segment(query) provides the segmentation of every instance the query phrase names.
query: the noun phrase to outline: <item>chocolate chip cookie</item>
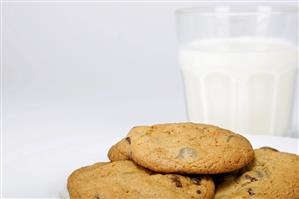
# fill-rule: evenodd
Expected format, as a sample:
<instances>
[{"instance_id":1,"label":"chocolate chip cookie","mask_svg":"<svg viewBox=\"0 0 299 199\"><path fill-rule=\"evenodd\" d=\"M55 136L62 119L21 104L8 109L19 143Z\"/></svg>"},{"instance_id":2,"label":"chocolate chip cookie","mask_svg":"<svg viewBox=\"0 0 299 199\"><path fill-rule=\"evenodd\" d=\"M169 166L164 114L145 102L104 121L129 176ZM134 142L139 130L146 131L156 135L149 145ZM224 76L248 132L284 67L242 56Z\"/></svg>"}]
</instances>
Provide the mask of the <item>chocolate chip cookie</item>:
<instances>
[{"instance_id":1,"label":"chocolate chip cookie","mask_svg":"<svg viewBox=\"0 0 299 199\"><path fill-rule=\"evenodd\" d=\"M216 178L217 185L215 199L240 199L238 198L247 199L299 199L299 156L294 154L284 153L268 147L255 150L255 160L244 168L231 174L229 174Z\"/></svg>"},{"instance_id":2,"label":"chocolate chip cookie","mask_svg":"<svg viewBox=\"0 0 299 199\"><path fill-rule=\"evenodd\" d=\"M243 167L253 160L254 154L252 147L248 140L240 135L236 134L232 132L215 126L202 124L188 123L174 123L172 124L164 124L149 126L141 126L133 128L128 134L126 138L121 141L110 149L108 157L113 161L117 160L130 159L140 165L153 171L167 173L212 174L230 172Z\"/></svg>"},{"instance_id":3,"label":"chocolate chip cookie","mask_svg":"<svg viewBox=\"0 0 299 199\"><path fill-rule=\"evenodd\" d=\"M123 161L117 161L110 163L98 163L91 166L81 168L73 172L68 179L68 190L72 199L115 199L119 198L126 199L164 199L168 198L175 199L189 199L193 198L202 199L209 199L213 198L214 192L214 184L211 178L206 176L185 176L174 174L162 174L154 173L137 165L130 161L125 160Z\"/></svg>"},{"instance_id":4,"label":"chocolate chip cookie","mask_svg":"<svg viewBox=\"0 0 299 199\"><path fill-rule=\"evenodd\" d=\"M129 160L130 154L130 147L129 149L131 142L130 137L128 137L123 139L116 144L111 147L108 153L108 158L113 161L124 160Z\"/></svg>"}]
</instances>

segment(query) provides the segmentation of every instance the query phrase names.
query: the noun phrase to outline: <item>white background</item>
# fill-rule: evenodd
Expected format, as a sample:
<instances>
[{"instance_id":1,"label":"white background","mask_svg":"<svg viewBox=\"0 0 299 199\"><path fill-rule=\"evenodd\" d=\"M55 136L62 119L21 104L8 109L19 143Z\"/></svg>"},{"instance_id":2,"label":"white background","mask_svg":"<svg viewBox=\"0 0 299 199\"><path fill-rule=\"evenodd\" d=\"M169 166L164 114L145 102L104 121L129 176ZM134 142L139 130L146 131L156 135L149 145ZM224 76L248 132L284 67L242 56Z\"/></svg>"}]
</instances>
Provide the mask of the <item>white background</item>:
<instances>
[{"instance_id":1,"label":"white background","mask_svg":"<svg viewBox=\"0 0 299 199\"><path fill-rule=\"evenodd\" d=\"M2 76L3 106L3 169L4 195L9 196L53 196L68 174L59 175L59 162L67 160L70 171L80 165L106 159L104 152L117 140L125 135L133 125L181 121L186 121L182 82L177 61L174 9L195 4L179 3L26 3L3 2L3 35L3 72ZM84 157L88 155L81 150L97 153L93 147L88 148L89 144L98 147L99 158L92 154L85 162ZM67 157L70 153L75 154L77 158ZM42 176L57 176L57 178L43 178ZM46 157L51 150L53 157ZM51 185L45 189L46 183Z\"/></svg>"}]
</instances>

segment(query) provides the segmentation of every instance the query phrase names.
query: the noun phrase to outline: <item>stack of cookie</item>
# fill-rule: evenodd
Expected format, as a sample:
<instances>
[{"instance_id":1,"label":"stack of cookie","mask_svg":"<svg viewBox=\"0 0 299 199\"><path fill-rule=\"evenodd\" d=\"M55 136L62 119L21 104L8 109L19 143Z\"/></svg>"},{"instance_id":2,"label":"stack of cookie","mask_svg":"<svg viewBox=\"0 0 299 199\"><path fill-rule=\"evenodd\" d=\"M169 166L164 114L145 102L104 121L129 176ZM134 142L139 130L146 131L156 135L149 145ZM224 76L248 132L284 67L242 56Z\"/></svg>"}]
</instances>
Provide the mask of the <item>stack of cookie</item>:
<instances>
[{"instance_id":1,"label":"stack of cookie","mask_svg":"<svg viewBox=\"0 0 299 199\"><path fill-rule=\"evenodd\" d=\"M111 162L96 164L78 169L72 173L68 180L68 189L72 199L171 199L187 199L191 198L206 199L244 199L248 198L269 199L299 199L299 155L279 152L269 147L253 150L249 141L242 136L215 126L191 123L177 123L175 124L165 124L150 126L142 126L133 128L126 137L113 146L109 151L108 156Z\"/></svg>"}]
</instances>

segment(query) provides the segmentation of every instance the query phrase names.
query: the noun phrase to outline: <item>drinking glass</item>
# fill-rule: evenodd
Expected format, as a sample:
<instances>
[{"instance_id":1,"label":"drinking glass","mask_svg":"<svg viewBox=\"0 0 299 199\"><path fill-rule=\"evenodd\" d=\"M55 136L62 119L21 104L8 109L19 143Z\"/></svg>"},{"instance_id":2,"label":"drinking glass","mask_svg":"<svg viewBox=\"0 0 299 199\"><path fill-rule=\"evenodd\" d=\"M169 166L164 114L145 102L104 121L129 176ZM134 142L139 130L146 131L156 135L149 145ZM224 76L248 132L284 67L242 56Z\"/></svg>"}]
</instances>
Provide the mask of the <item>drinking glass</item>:
<instances>
[{"instance_id":1,"label":"drinking glass","mask_svg":"<svg viewBox=\"0 0 299 199\"><path fill-rule=\"evenodd\" d=\"M292 116L294 112L294 95L298 64L297 38L298 30L297 19L299 10L294 6L269 6L247 5L245 6L207 6L181 9L176 12L179 44L179 61L184 81L187 112L189 121L213 124L240 133L274 135L290 136Z\"/></svg>"}]
</instances>

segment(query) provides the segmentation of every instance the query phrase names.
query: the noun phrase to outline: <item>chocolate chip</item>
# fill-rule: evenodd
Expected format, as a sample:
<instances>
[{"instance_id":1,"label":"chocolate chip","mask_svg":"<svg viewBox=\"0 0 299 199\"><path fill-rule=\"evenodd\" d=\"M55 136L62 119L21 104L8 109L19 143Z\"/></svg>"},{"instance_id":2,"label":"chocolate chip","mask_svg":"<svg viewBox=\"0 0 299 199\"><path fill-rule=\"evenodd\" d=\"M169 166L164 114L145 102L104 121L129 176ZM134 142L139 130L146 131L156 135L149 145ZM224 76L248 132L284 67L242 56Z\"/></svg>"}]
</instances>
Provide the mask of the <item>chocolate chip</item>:
<instances>
[{"instance_id":1,"label":"chocolate chip","mask_svg":"<svg viewBox=\"0 0 299 199\"><path fill-rule=\"evenodd\" d=\"M265 146L260 148L261 149L267 149L273 151L278 152L280 151L271 147Z\"/></svg>"},{"instance_id":2,"label":"chocolate chip","mask_svg":"<svg viewBox=\"0 0 299 199\"><path fill-rule=\"evenodd\" d=\"M177 181L175 182L176 186L177 187L181 188L182 186L181 182L179 181Z\"/></svg>"},{"instance_id":3,"label":"chocolate chip","mask_svg":"<svg viewBox=\"0 0 299 199\"><path fill-rule=\"evenodd\" d=\"M182 184L179 177L174 175L174 176L171 177L171 180L175 183L176 187L177 187L181 188L182 186Z\"/></svg>"},{"instance_id":4,"label":"chocolate chip","mask_svg":"<svg viewBox=\"0 0 299 199\"><path fill-rule=\"evenodd\" d=\"M255 194L252 189L253 188L248 188L247 191L249 194L250 195L255 195Z\"/></svg>"},{"instance_id":5,"label":"chocolate chip","mask_svg":"<svg viewBox=\"0 0 299 199\"><path fill-rule=\"evenodd\" d=\"M264 176L263 172L262 172L258 170L255 171L255 172L258 177L259 178L263 178Z\"/></svg>"},{"instance_id":6,"label":"chocolate chip","mask_svg":"<svg viewBox=\"0 0 299 199\"><path fill-rule=\"evenodd\" d=\"M245 177L245 179L247 179L251 181L251 182L258 181L257 179L247 174L243 177Z\"/></svg>"},{"instance_id":7,"label":"chocolate chip","mask_svg":"<svg viewBox=\"0 0 299 199\"><path fill-rule=\"evenodd\" d=\"M199 190L195 191L199 194L201 194L201 191Z\"/></svg>"},{"instance_id":8,"label":"chocolate chip","mask_svg":"<svg viewBox=\"0 0 299 199\"><path fill-rule=\"evenodd\" d=\"M183 148L181 148L179 152L179 153L176 158L178 159L193 158L197 156L197 151L194 149L187 147Z\"/></svg>"},{"instance_id":9,"label":"chocolate chip","mask_svg":"<svg viewBox=\"0 0 299 199\"><path fill-rule=\"evenodd\" d=\"M228 142L235 136L233 135L229 135L226 140L226 142Z\"/></svg>"},{"instance_id":10,"label":"chocolate chip","mask_svg":"<svg viewBox=\"0 0 299 199\"><path fill-rule=\"evenodd\" d=\"M131 144L131 138L129 137L127 137L125 138L128 143Z\"/></svg>"},{"instance_id":11,"label":"chocolate chip","mask_svg":"<svg viewBox=\"0 0 299 199\"><path fill-rule=\"evenodd\" d=\"M200 185L200 180L196 178L191 178L192 183L198 185Z\"/></svg>"},{"instance_id":12,"label":"chocolate chip","mask_svg":"<svg viewBox=\"0 0 299 199\"><path fill-rule=\"evenodd\" d=\"M96 194L95 199L99 199L101 198L97 195Z\"/></svg>"}]
</instances>

